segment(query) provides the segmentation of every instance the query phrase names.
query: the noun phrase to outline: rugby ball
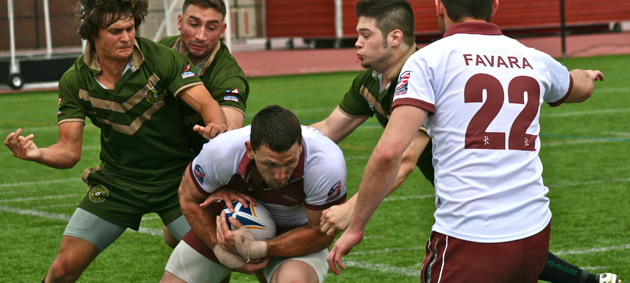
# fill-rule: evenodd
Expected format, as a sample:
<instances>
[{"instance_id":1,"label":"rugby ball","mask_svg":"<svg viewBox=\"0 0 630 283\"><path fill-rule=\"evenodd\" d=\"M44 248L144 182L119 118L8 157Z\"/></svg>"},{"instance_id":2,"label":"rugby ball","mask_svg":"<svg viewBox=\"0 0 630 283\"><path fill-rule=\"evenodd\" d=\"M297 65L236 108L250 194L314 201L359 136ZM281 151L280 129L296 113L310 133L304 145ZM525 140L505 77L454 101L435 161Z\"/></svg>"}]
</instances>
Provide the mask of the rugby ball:
<instances>
[{"instance_id":1,"label":"rugby ball","mask_svg":"<svg viewBox=\"0 0 630 283\"><path fill-rule=\"evenodd\" d=\"M276 233L276 228L275 223L271 214L266 207L264 207L259 201L255 207L250 202L247 209L239 201L233 201L234 213L230 212L227 206L224 207L223 211L228 219L227 224L231 230L235 230L229 221L229 217L237 218L253 235L256 240L267 240L275 237Z\"/></svg>"}]
</instances>

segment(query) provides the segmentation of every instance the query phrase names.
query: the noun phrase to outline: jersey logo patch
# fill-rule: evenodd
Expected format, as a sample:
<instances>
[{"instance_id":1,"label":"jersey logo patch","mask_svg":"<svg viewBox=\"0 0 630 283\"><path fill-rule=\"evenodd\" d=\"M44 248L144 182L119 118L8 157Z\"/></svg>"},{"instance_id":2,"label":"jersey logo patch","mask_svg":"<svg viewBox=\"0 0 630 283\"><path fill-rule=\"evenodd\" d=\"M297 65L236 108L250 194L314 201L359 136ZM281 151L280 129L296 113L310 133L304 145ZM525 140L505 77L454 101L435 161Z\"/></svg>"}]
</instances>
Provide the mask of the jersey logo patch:
<instances>
[{"instance_id":1,"label":"jersey logo patch","mask_svg":"<svg viewBox=\"0 0 630 283\"><path fill-rule=\"evenodd\" d=\"M189 65L187 65L184 70L183 70L181 74L183 80L184 79L189 77L193 77L196 75L191 71L191 66Z\"/></svg>"},{"instance_id":2,"label":"jersey logo patch","mask_svg":"<svg viewBox=\"0 0 630 283\"><path fill-rule=\"evenodd\" d=\"M410 76L411 72L410 71L406 71L400 75L398 83L397 83L395 91L394 96L407 94L406 93L408 88L408 83Z\"/></svg>"},{"instance_id":3,"label":"jersey logo patch","mask_svg":"<svg viewBox=\"0 0 630 283\"><path fill-rule=\"evenodd\" d=\"M238 102L238 98L235 96L230 95L226 95L225 97L224 95L224 100L228 100L236 102Z\"/></svg>"},{"instance_id":4,"label":"jersey logo patch","mask_svg":"<svg viewBox=\"0 0 630 283\"><path fill-rule=\"evenodd\" d=\"M203 169L200 165L195 165L195 167L193 171L195 177L200 184L203 184L203 180L205 177L205 173Z\"/></svg>"},{"instance_id":5,"label":"jersey logo patch","mask_svg":"<svg viewBox=\"0 0 630 283\"><path fill-rule=\"evenodd\" d=\"M232 89L229 89L225 91L225 94L239 94L239 90L236 88Z\"/></svg>"},{"instance_id":6,"label":"jersey logo patch","mask_svg":"<svg viewBox=\"0 0 630 283\"><path fill-rule=\"evenodd\" d=\"M342 181L338 181L335 185L334 184L330 190L329 189L327 200L326 198L326 202L331 202L329 201L335 200L340 196L342 185Z\"/></svg>"}]
</instances>

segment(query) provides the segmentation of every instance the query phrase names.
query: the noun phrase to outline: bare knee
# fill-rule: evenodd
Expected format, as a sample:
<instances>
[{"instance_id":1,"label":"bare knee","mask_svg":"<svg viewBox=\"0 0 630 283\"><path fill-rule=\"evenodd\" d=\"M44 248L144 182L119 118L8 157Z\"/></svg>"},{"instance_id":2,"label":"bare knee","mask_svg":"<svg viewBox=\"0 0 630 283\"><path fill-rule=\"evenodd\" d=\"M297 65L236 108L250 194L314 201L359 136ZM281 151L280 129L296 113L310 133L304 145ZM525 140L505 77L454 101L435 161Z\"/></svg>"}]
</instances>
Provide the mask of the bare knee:
<instances>
[{"instance_id":1,"label":"bare knee","mask_svg":"<svg viewBox=\"0 0 630 283\"><path fill-rule=\"evenodd\" d=\"M47 276L46 282L52 283L63 282L73 282L77 281L81 274L83 270L77 270L76 266L72 262L72 261L62 255L58 255L57 257L51 266Z\"/></svg>"},{"instance_id":2,"label":"bare knee","mask_svg":"<svg viewBox=\"0 0 630 283\"><path fill-rule=\"evenodd\" d=\"M274 272L271 278L270 282L273 283L279 282L300 283L316 283L320 281L313 267L302 261L296 260L289 260L278 267Z\"/></svg>"}]
</instances>

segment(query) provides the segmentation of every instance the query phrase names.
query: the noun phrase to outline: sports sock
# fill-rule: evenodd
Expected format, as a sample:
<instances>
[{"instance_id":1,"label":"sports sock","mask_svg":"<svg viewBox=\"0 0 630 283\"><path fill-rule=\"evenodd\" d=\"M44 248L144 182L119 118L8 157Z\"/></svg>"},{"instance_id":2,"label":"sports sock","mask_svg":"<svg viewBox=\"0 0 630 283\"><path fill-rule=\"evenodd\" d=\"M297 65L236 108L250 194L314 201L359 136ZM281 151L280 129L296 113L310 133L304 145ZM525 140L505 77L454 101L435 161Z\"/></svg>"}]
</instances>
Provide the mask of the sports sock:
<instances>
[{"instance_id":1,"label":"sports sock","mask_svg":"<svg viewBox=\"0 0 630 283\"><path fill-rule=\"evenodd\" d=\"M571 282L584 283L599 282L597 276L568 263L549 252L547 260L544 268L539 276L540 280L556 283L573 283Z\"/></svg>"}]
</instances>

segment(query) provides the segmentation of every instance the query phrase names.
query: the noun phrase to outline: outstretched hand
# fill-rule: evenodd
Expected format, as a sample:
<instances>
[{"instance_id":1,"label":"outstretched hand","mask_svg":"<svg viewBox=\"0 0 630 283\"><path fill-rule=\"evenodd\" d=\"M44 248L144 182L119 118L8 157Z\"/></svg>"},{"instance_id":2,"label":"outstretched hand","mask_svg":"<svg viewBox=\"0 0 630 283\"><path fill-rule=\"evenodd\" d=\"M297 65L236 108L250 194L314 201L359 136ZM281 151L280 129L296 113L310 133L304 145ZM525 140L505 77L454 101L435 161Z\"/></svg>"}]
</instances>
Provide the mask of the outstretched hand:
<instances>
[{"instance_id":1,"label":"outstretched hand","mask_svg":"<svg viewBox=\"0 0 630 283\"><path fill-rule=\"evenodd\" d=\"M22 129L17 129L16 131L9 134L5 139L4 143L12 152L14 156L24 160L38 160L42 158L42 152L33 141L34 136L35 135L31 134L25 137L21 136L22 132Z\"/></svg>"},{"instance_id":2,"label":"outstretched hand","mask_svg":"<svg viewBox=\"0 0 630 283\"><path fill-rule=\"evenodd\" d=\"M594 81L604 81L604 76L602 72L598 70L585 70L590 76Z\"/></svg>"},{"instance_id":3,"label":"outstretched hand","mask_svg":"<svg viewBox=\"0 0 630 283\"><path fill-rule=\"evenodd\" d=\"M346 268L341 259L343 255L348 255L352 248L360 243L364 236L363 231L354 231L349 229L345 231L339 239L334 244L332 249L327 257L327 261L330 269L336 276L340 274L339 268L338 270L337 265L342 269L345 270Z\"/></svg>"},{"instance_id":4,"label":"outstretched hand","mask_svg":"<svg viewBox=\"0 0 630 283\"><path fill-rule=\"evenodd\" d=\"M210 123L204 127L199 125L194 125L193 130L201 135L205 138L209 140L226 131L228 127L224 124L220 124Z\"/></svg>"}]
</instances>

